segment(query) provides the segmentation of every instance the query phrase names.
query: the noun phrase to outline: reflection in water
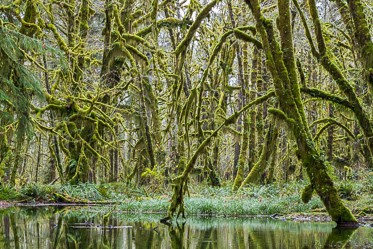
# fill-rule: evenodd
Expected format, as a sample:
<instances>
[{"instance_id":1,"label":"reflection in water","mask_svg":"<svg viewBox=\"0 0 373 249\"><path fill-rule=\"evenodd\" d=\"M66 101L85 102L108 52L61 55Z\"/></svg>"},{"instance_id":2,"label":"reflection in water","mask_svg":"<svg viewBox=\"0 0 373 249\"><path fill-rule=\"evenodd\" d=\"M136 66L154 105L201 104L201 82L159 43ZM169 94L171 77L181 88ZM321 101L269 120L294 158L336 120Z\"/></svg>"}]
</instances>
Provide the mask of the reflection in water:
<instances>
[{"instance_id":1,"label":"reflection in water","mask_svg":"<svg viewBox=\"0 0 373 249\"><path fill-rule=\"evenodd\" d=\"M226 248L292 248L296 249L315 248L373 248L373 229L368 227L362 227L355 230L343 230L333 229L333 223L297 223L260 218L202 218L190 217L185 221L166 225L159 223L160 216L140 216L123 214L113 212L109 219L101 209L89 207L57 208L47 207L41 208L19 207L0 210L0 248L51 248L55 249L64 248L129 248L133 249L140 248L177 248L200 249L209 248L213 249Z\"/></svg>"}]
</instances>

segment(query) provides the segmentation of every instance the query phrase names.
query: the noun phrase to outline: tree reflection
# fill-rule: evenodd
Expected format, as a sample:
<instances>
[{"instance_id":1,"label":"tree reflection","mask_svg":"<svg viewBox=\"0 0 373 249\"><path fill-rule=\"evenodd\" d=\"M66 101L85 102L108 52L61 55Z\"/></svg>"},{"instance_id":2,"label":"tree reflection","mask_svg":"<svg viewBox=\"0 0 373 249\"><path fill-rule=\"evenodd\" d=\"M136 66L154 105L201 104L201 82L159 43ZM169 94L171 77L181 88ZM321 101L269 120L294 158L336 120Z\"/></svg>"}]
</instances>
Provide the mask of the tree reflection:
<instances>
[{"instance_id":1,"label":"tree reflection","mask_svg":"<svg viewBox=\"0 0 373 249\"><path fill-rule=\"evenodd\" d=\"M170 244L172 249L184 249L185 247L183 244L184 240L183 240L185 228L185 222L184 222L180 224L180 223L176 221L176 225L173 224L167 221L162 221L161 223L165 224L167 226L168 232L170 239Z\"/></svg>"},{"instance_id":2,"label":"tree reflection","mask_svg":"<svg viewBox=\"0 0 373 249\"><path fill-rule=\"evenodd\" d=\"M368 227L363 227L356 229L333 229L333 224L317 223L299 223L265 219L230 219L204 218L190 217L186 222L175 222L163 224L158 223L159 218L150 216L140 218L136 215L117 214L108 218L107 223L103 222L102 216L92 212L67 209L58 211L48 210L41 213L37 210L27 211L20 208L15 208L8 212L0 212L0 248L35 248L52 249L72 248L76 249L85 248L128 248L135 249L139 248L158 249L201 249L240 248L292 248L297 249L320 248L351 248L373 246L372 242L370 242L373 229Z\"/></svg>"},{"instance_id":3,"label":"tree reflection","mask_svg":"<svg viewBox=\"0 0 373 249\"><path fill-rule=\"evenodd\" d=\"M333 228L331 233L329 235L326 242L325 243L324 248L351 248L351 246L349 245L352 235L356 232L357 228L340 228L336 227L338 228Z\"/></svg>"}]
</instances>

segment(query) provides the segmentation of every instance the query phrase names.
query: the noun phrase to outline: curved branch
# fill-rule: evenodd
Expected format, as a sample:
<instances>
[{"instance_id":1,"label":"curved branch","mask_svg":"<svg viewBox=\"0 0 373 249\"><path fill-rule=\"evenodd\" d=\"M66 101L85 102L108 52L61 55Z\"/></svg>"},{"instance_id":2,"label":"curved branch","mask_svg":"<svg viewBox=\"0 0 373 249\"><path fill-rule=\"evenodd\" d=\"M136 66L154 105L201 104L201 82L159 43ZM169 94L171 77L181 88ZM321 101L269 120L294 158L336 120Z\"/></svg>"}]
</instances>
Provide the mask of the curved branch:
<instances>
[{"instance_id":1,"label":"curved branch","mask_svg":"<svg viewBox=\"0 0 373 249\"><path fill-rule=\"evenodd\" d=\"M340 127L347 132L348 135L354 139L356 139L352 132L344 125L334 119L330 118L323 118L325 119L320 119L313 122L310 126L311 127L318 124L322 123L326 123L318 132L315 136L314 139L317 140L319 140L318 139L322 133L324 131L329 127L333 125L336 125Z\"/></svg>"},{"instance_id":2,"label":"curved branch","mask_svg":"<svg viewBox=\"0 0 373 249\"><path fill-rule=\"evenodd\" d=\"M215 6L218 1L219 0L213 0L212 2L206 5L198 15L193 23L189 29L186 36L184 38L176 48L175 51L176 56L180 54L186 50L186 49L193 37L200 25L202 21L209 13L211 9Z\"/></svg>"},{"instance_id":3,"label":"curved branch","mask_svg":"<svg viewBox=\"0 0 373 249\"><path fill-rule=\"evenodd\" d=\"M235 30L234 28L234 33L237 38L246 42L249 42L254 44L258 49L262 49L263 47L262 43L256 39L244 32L236 28Z\"/></svg>"},{"instance_id":4,"label":"curved branch","mask_svg":"<svg viewBox=\"0 0 373 249\"><path fill-rule=\"evenodd\" d=\"M315 88L302 87L301 90L301 92L305 93L311 96L312 97L314 97L329 101L342 105L352 110L353 110L354 106L347 100L340 97L339 96L328 93Z\"/></svg>"}]
</instances>

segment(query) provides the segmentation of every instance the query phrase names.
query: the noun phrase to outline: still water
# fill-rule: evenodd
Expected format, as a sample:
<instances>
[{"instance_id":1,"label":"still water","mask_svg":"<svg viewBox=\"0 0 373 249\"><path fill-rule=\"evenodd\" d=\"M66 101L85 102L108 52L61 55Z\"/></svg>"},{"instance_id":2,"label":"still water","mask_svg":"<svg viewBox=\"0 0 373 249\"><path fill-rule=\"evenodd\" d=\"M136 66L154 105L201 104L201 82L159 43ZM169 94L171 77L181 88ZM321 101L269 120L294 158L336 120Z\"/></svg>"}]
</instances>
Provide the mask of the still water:
<instances>
[{"instance_id":1,"label":"still water","mask_svg":"<svg viewBox=\"0 0 373 249\"><path fill-rule=\"evenodd\" d=\"M148 248L152 249L173 248L197 249L206 248L214 249L225 248L303 248L373 248L373 227L362 227L352 230L341 230L333 229L333 223L317 223L313 222L301 223L277 220L269 218L217 218L189 217L185 220L169 225L159 223L160 215L131 215L108 209L104 210L98 207L13 207L5 209L0 209L0 248L42 248L50 249L65 248L84 249L89 248L93 249L100 248Z\"/></svg>"}]
</instances>

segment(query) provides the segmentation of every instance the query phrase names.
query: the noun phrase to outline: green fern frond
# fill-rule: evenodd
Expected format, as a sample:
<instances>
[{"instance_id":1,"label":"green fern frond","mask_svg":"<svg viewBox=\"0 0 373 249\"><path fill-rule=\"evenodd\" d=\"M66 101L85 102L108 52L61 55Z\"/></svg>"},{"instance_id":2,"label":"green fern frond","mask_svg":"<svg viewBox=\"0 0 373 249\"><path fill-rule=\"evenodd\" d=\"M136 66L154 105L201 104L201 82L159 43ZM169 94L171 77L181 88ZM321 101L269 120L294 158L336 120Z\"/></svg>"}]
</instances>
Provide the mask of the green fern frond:
<instances>
[{"instance_id":1,"label":"green fern frond","mask_svg":"<svg viewBox=\"0 0 373 249\"><path fill-rule=\"evenodd\" d=\"M56 55L55 57L59 59L59 64L63 66L64 57L61 52L49 46L45 45L42 41L29 37L18 32L4 27L0 27L0 83L1 87L0 94L0 105L2 109L1 113L2 125L6 125L10 122L17 122L16 139L17 146L21 144L25 138L29 138L33 135L32 123L29 116L31 99L35 96L41 99L44 97L40 80L25 62L31 57L24 55L36 55L34 54L42 55L48 53L52 53ZM11 109L10 113L6 111ZM32 67L33 61L30 62Z\"/></svg>"}]
</instances>

